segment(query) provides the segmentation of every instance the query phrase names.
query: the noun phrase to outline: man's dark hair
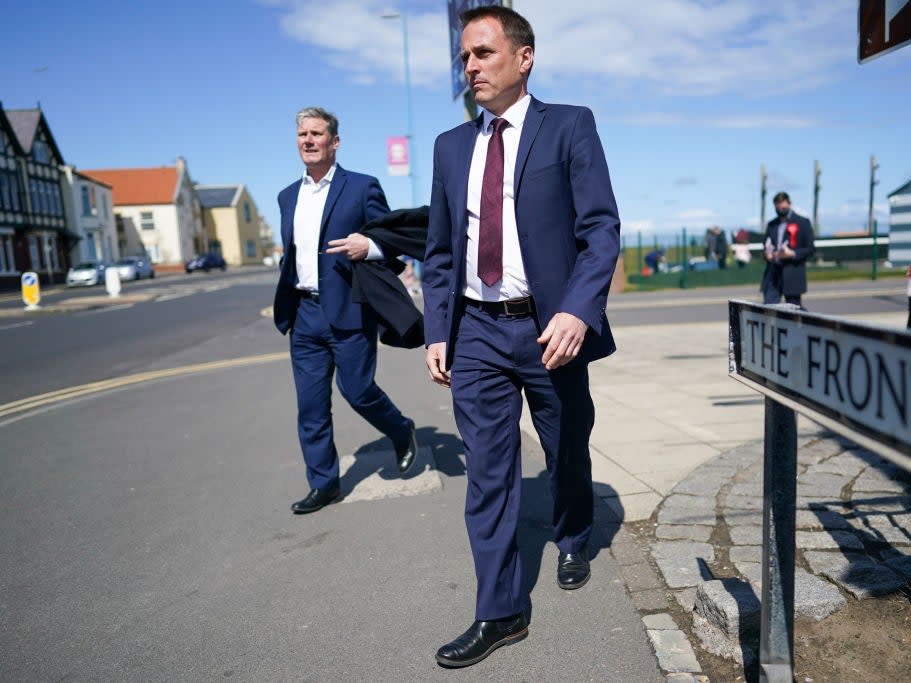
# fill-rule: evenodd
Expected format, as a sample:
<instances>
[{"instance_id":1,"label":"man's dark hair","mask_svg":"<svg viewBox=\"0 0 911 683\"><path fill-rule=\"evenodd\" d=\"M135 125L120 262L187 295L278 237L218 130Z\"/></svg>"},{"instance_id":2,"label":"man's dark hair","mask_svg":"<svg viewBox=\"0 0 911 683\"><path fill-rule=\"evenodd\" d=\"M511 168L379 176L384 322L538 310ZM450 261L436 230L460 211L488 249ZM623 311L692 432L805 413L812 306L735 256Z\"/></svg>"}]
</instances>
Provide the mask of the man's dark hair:
<instances>
[{"instance_id":1,"label":"man's dark hair","mask_svg":"<svg viewBox=\"0 0 911 683\"><path fill-rule=\"evenodd\" d=\"M514 10L500 6L481 6L462 12L459 18L463 29L470 23L476 20L486 18L496 18L501 24L505 35L511 42L516 49L526 46L531 47L534 51L535 43L535 38L533 30L529 22Z\"/></svg>"},{"instance_id":2,"label":"man's dark hair","mask_svg":"<svg viewBox=\"0 0 911 683\"><path fill-rule=\"evenodd\" d=\"M791 200L787 192L782 191L773 196L773 203L778 203L784 201L791 203Z\"/></svg>"}]
</instances>

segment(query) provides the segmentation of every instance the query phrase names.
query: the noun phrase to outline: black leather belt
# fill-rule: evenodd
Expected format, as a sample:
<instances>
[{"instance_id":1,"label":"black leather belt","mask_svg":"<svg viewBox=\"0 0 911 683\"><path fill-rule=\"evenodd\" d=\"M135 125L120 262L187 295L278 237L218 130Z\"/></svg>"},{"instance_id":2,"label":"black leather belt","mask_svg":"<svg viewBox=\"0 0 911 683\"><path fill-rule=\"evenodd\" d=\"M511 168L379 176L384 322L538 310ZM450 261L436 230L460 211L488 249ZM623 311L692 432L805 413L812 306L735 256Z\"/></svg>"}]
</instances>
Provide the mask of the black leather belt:
<instances>
[{"instance_id":1,"label":"black leather belt","mask_svg":"<svg viewBox=\"0 0 911 683\"><path fill-rule=\"evenodd\" d=\"M489 313L496 314L505 315L509 317L519 317L531 315L535 312L535 306L534 301L531 297L527 297L495 302L481 301L475 300L467 297L463 297L465 305L482 310Z\"/></svg>"},{"instance_id":2,"label":"black leather belt","mask_svg":"<svg viewBox=\"0 0 911 683\"><path fill-rule=\"evenodd\" d=\"M298 290L301 298L304 299L308 299L318 303L319 301L319 293L315 291L307 290Z\"/></svg>"}]
</instances>

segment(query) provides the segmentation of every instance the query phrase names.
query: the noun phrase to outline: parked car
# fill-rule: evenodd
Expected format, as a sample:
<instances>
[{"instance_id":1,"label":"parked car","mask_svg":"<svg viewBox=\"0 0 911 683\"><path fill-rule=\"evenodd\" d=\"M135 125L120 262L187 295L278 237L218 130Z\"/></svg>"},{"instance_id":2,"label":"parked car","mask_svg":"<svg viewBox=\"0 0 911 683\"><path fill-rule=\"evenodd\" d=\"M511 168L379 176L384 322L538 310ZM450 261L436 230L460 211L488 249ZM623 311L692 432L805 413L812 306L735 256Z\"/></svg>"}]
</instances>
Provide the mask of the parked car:
<instances>
[{"instance_id":1,"label":"parked car","mask_svg":"<svg viewBox=\"0 0 911 683\"><path fill-rule=\"evenodd\" d=\"M213 253L205 253L192 259L185 264L185 270L187 274L198 270L202 270L207 273L212 269L218 269L225 271L227 266L225 261L219 254Z\"/></svg>"},{"instance_id":2,"label":"parked car","mask_svg":"<svg viewBox=\"0 0 911 683\"><path fill-rule=\"evenodd\" d=\"M79 263L68 270L66 278L66 283L68 287L83 286L92 286L100 284L104 282L104 274L108 264L102 261L88 261Z\"/></svg>"},{"instance_id":3,"label":"parked car","mask_svg":"<svg viewBox=\"0 0 911 683\"><path fill-rule=\"evenodd\" d=\"M129 281L155 277L154 269L149 259L142 257L126 257L119 260L114 264L122 281Z\"/></svg>"}]
</instances>

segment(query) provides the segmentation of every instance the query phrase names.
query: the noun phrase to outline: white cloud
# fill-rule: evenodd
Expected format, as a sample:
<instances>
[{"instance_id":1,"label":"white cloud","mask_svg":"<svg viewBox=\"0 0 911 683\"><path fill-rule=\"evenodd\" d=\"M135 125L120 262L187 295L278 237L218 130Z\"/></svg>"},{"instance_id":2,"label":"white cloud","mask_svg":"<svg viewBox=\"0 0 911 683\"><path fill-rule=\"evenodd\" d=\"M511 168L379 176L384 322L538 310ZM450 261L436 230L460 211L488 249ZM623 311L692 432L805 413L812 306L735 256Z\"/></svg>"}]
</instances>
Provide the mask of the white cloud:
<instances>
[{"instance_id":1,"label":"white cloud","mask_svg":"<svg viewBox=\"0 0 911 683\"><path fill-rule=\"evenodd\" d=\"M592 80L623 95L692 96L735 94L758 98L809 90L835 79L838 71L853 65L856 24L856 3L852 0L651 0L647 2L571 0L523 0L517 8L530 20L538 36L534 77L555 88L570 90L579 79ZM402 38L400 21L380 18L389 5L383 0L259 0L264 5L279 8L281 27L289 36L325 51L325 61L352 73L358 82L387 79L402 80ZM423 10L409 9L408 20L411 75L415 85L449 85L448 23L444 3L419 2ZM812 125L812 120L783 112L781 117L762 116L718 117L704 124L723 128L802 127ZM676 113L656 113L635 118L642 125L685 123Z\"/></svg>"},{"instance_id":2,"label":"white cloud","mask_svg":"<svg viewBox=\"0 0 911 683\"><path fill-rule=\"evenodd\" d=\"M324 51L324 60L338 69L350 72L355 83L366 84L389 79L401 83L404 79L402 19L384 19L383 15L391 6L382 0L334 0L330 2L310 0L259 0L262 4L280 8L280 27L288 36ZM409 12L407 18L410 77L414 85L440 85L448 82L449 58L447 18L445 12L441 11Z\"/></svg>"},{"instance_id":3,"label":"white cloud","mask_svg":"<svg viewBox=\"0 0 911 683\"><path fill-rule=\"evenodd\" d=\"M624 233L635 232L640 231L644 233L649 233L654 231L655 227L654 221L650 219L644 219L640 220L622 220L622 229Z\"/></svg>"},{"instance_id":4,"label":"white cloud","mask_svg":"<svg viewBox=\"0 0 911 683\"><path fill-rule=\"evenodd\" d=\"M856 4L850 0L767 0L761 3L754 0L651 0L647 2L609 1L595 4L585 0L526 0L520 9L534 25L538 39L536 55L538 74L555 83L580 76L601 76L618 87L667 95L714 95L733 93L761 97L812 88L832 80L838 67L853 63L853 46L856 40Z\"/></svg>"}]
</instances>

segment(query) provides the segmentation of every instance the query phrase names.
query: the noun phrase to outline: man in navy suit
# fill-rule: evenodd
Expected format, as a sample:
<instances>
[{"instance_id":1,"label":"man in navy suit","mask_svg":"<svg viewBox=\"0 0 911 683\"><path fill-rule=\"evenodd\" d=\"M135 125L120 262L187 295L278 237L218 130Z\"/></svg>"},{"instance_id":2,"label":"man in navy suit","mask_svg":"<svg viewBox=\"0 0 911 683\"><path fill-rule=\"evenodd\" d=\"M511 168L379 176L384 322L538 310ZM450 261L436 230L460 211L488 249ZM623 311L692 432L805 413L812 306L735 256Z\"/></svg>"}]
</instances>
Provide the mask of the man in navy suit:
<instances>
[{"instance_id":1,"label":"man in navy suit","mask_svg":"<svg viewBox=\"0 0 911 683\"><path fill-rule=\"evenodd\" d=\"M451 389L456 421L465 445L468 481L465 516L477 577L475 621L465 633L439 649L435 658L443 666L467 666L482 660L498 647L519 641L528 634L528 601L516 539L521 487L520 420L523 390L545 454L553 499L554 540L558 548L557 583L563 589L579 589L590 577L588 542L593 522L593 495L588 442L595 418L588 382L588 362L610 355L616 348L605 314L606 299L619 252L619 220L604 154L590 109L543 103L528 95L527 82L534 60L534 34L528 22L514 11L500 7L482 7L462 13L462 59L467 80L484 112L480 117L440 135L435 144L431 209L423 282L428 370L434 382Z\"/></svg>"},{"instance_id":2,"label":"man in navy suit","mask_svg":"<svg viewBox=\"0 0 911 683\"><path fill-rule=\"evenodd\" d=\"M358 233L364 224L389 212L386 198L376 178L348 171L336 164L336 153L340 143L337 118L321 108L306 108L297 113L297 147L306 169L304 176L281 191L278 197L284 255L274 303L274 321L281 334L290 333L290 350L298 407L298 432L311 490L306 497L290 506L295 514L315 512L340 497L338 456L334 442L331 412L331 382L334 371L339 391L357 413L393 441L400 473L405 474L413 463L417 450L413 421L405 417L374 381L377 345L377 322L371 311L351 299L351 260L382 257L375 244Z\"/></svg>"},{"instance_id":3,"label":"man in navy suit","mask_svg":"<svg viewBox=\"0 0 911 683\"><path fill-rule=\"evenodd\" d=\"M774 196L773 201L777 216L767 224L764 248L767 263L761 286L761 290L765 304L779 304L783 295L787 303L802 307L802 296L807 290L806 261L815 254L814 233L810 220L792 211L789 194L781 191Z\"/></svg>"}]
</instances>

